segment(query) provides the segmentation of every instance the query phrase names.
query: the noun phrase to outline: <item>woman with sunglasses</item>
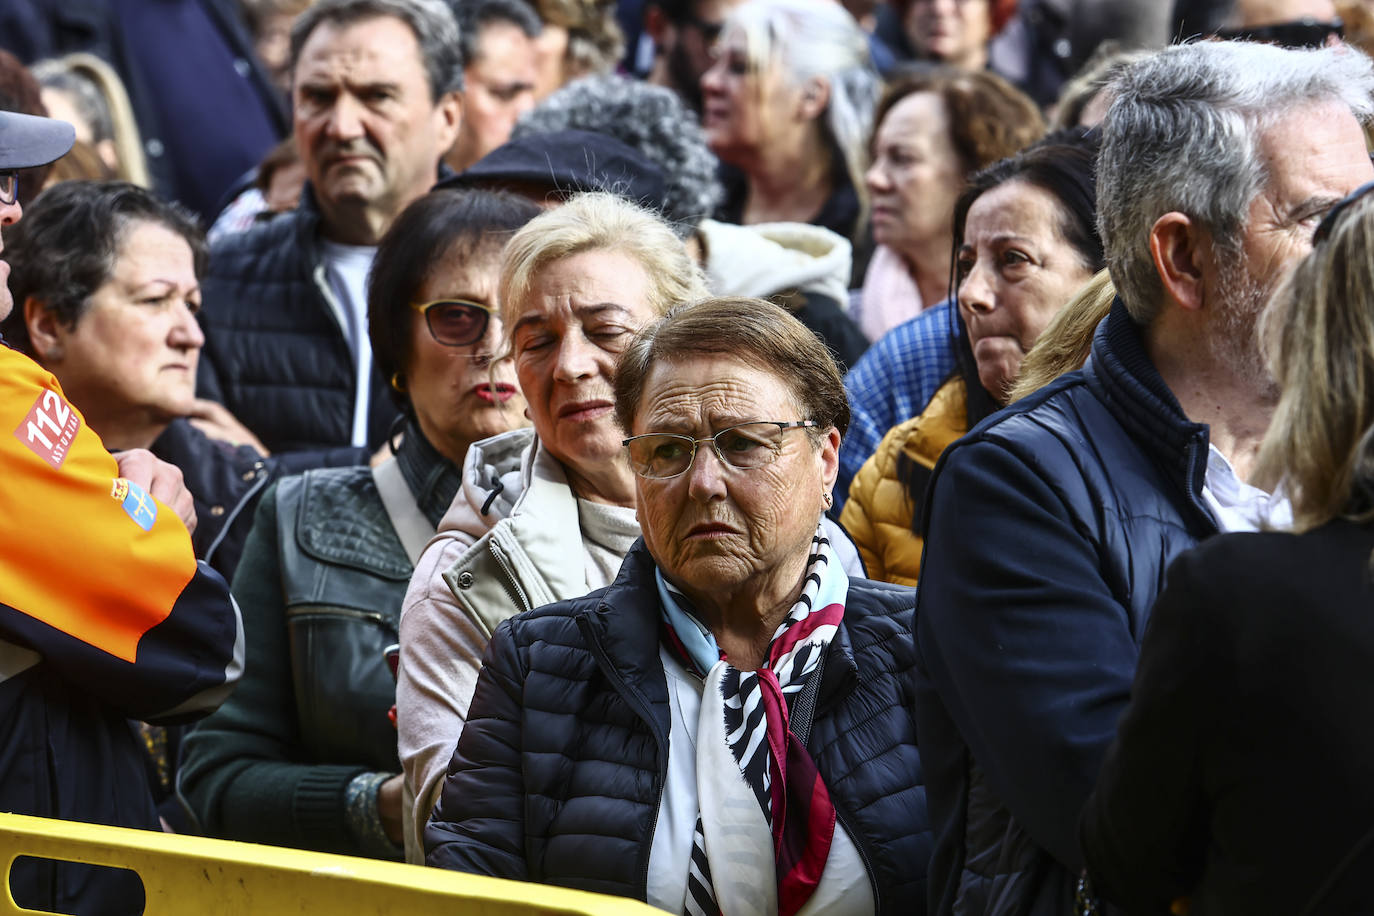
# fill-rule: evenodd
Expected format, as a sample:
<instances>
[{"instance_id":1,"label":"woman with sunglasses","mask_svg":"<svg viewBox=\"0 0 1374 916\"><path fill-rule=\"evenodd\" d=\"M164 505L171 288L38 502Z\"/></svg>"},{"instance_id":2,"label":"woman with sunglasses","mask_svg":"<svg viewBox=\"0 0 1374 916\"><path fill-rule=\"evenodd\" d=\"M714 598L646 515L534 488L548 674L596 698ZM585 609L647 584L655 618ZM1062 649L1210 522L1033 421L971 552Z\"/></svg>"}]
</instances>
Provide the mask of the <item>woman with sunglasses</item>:
<instances>
[{"instance_id":1,"label":"woman with sunglasses","mask_svg":"<svg viewBox=\"0 0 1374 916\"><path fill-rule=\"evenodd\" d=\"M931 848L919 752L911 718L914 591L846 575L822 524L837 470L837 447L850 415L841 377L826 346L789 312L760 300L725 298L680 306L639 332L617 361L614 397L624 459L632 472L642 535L609 588L509 619L495 629L439 803L424 833L428 864L481 874L595 890L635 898L672 913L824 913L836 916L924 912L926 862Z\"/></svg>"},{"instance_id":2,"label":"woman with sunglasses","mask_svg":"<svg viewBox=\"0 0 1374 916\"><path fill-rule=\"evenodd\" d=\"M1082 819L1082 846L1095 891L1128 913L1330 914L1371 912L1370 872L1374 869L1374 795L1368 788L1374 753L1369 713L1374 697L1374 455L1374 195L1372 182L1332 208L1315 232L1313 249L1275 292L1260 323L1260 343L1281 394L1257 459L1256 484L1282 488L1292 502L1290 529L1220 535L1178 557L1152 610L1127 708Z\"/></svg>"},{"instance_id":3,"label":"woman with sunglasses","mask_svg":"<svg viewBox=\"0 0 1374 916\"><path fill-rule=\"evenodd\" d=\"M459 488L459 473L472 442L524 425L524 406L509 362L498 359L503 327L494 313L501 245L539 210L520 197L481 191L435 191L408 206L381 241L369 281L369 331L375 360L405 418L393 456L375 468L325 469L283 479L264 496L231 588L243 615L247 644L246 673L234 695L186 739L180 789L207 834L226 838L385 858L401 857L401 783L395 731L388 716L396 690L383 653L396 641L401 602L415 562Z\"/></svg>"}]
</instances>

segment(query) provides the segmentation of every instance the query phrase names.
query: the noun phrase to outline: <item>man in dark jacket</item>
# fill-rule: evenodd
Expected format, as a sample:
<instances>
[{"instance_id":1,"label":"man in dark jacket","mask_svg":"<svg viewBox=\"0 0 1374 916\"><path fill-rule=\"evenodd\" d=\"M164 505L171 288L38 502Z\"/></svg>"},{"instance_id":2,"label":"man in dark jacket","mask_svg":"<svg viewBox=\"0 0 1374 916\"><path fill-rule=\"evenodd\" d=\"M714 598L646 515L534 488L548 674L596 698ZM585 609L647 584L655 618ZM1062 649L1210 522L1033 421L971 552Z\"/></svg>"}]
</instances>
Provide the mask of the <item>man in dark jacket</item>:
<instances>
[{"instance_id":1,"label":"man in dark jacket","mask_svg":"<svg viewBox=\"0 0 1374 916\"><path fill-rule=\"evenodd\" d=\"M1128 696L1141 635L1170 559L1208 535L1284 519L1285 502L1244 482L1277 398L1255 340L1255 325L1267 294L1310 245L1313 226L1326 208L1373 174L1359 123L1370 118L1374 73L1361 55L1217 42L1172 47L1130 69L1112 89L1117 98L1105 123L1098 181L1099 221L1119 299L1096 333L1089 365L980 424L945 453L934 473L925 519L926 549L917 609L918 689L915 711L937 844L930 872L932 913L1067 913L1083 865L1076 824Z\"/></svg>"},{"instance_id":2,"label":"man in dark jacket","mask_svg":"<svg viewBox=\"0 0 1374 916\"><path fill-rule=\"evenodd\" d=\"M179 472L142 450L111 456L51 375L21 353L0 344L0 425L14 433L0 437L0 699L5 740L0 748L0 811L157 830L159 823L145 767L145 752L130 718L163 725L189 721L214 709L227 696L243 670L243 627L222 578L194 558L187 526L195 518ZM13 866L10 883L16 901L27 907L78 915L141 911L141 884L131 872L27 858ZM53 120L0 112L0 227L19 220L14 171L53 161L72 147L72 126ZM13 307L0 261L0 319Z\"/></svg>"},{"instance_id":3,"label":"man in dark jacket","mask_svg":"<svg viewBox=\"0 0 1374 916\"><path fill-rule=\"evenodd\" d=\"M114 66L128 93L153 183L160 196L181 202L208 222L214 218L229 187L267 153L287 128L286 102L255 53L237 0L6 0L0 4L0 45L27 63L75 52L91 52Z\"/></svg>"},{"instance_id":4,"label":"man in dark jacket","mask_svg":"<svg viewBox=\"0 0 1374 916\"><path fill-rule=\"evenodd\" d=\"M341 446L375 447L383 440L396 413L373 366L366 328L366 278L377 243L396 216L434 184L440 159L458 134L462 72L457 26L444 0L321 0L303 13L293 26L291 44L294 134L310 182L297 210L213 245L209 272L203 282L205 344L199 370L200 395L222 403L273 452Z\"/></svg>"}]
</instances>

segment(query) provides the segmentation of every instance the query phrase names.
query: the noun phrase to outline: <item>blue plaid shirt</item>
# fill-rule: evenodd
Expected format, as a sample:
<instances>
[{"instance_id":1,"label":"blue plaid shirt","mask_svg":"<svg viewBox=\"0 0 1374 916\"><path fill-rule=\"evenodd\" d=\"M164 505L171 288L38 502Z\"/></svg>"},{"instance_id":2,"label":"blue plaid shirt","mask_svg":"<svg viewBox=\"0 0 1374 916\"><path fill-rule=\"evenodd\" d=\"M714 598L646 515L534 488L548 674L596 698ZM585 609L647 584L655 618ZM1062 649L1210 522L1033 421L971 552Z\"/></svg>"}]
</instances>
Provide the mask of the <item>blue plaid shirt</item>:
<instances>
[{"instance_id":1,"label":"blue plaid shirt","mask_svg":"<svg viewBox=\"0 0 1374 916\"><path fill-rule=\"evenodd\" d=\"M852 412L851 423L839 449L839 473L834 493L836 518L848 495L851 481L865 461L877 450L883 436L893 427L920 414L940 386L955 370L957 362L954 332L955 323L954 304L947 299L891 330L875 343L846 375L844 381Z\"/></svg>"}]
</instances>

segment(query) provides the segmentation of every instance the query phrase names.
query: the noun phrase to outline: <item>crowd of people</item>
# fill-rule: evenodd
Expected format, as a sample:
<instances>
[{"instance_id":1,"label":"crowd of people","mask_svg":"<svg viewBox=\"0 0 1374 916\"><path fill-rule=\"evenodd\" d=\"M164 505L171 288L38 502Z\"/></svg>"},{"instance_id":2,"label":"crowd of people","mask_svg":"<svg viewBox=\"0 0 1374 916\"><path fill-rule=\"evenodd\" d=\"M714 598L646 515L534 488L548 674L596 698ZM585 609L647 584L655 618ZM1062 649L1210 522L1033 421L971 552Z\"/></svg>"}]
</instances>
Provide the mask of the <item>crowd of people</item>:
<instances>
[{"instance_id":1,"label":"crowd of people","mask_svg":"<svg viewBox=\"0 0 1374 916\"><path fill-rule=\"evenodd\" d=\"M28 814L333 852L620 895L682 914L1358 913L1373 909L1374 797L1363 784L1374 757L1360 699L1374 647L1374 63L1364 49L1374 16L1359 0L844 0L13 0L0 9L0 380L5 427L0 564L0 809ZM12 868L16 902L79 915L141 913L143 893L129 873L28 858Z\"/></svg>"}]
</instances>

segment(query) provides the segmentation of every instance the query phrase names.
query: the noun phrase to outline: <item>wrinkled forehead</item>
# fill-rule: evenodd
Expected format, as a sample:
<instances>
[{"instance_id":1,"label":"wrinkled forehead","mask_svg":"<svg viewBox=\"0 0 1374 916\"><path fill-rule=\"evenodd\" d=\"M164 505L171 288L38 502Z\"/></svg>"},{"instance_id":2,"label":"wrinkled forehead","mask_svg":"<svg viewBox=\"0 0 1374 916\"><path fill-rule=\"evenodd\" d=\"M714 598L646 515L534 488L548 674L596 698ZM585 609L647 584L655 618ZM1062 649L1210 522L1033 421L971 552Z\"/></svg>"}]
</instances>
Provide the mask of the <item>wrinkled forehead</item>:
<instances>
[{"instance_id":1,"label":"wrinkled forehead","mask_svg":"<svg viewBox=\"0 0 1374 916\"><path fill-rule=\"evenodd\" d=\"M658 358L648 369L641 398L634 418L635 426L658 431L707 434L735 424L761 420L795 420L800 409L798 401L786 382L771 371L729 354L689 354L679 358Z\"/></svg>"},{"instance_id":2,"label":"wrinkled forehead","mask_svg":"<svg viewBox=\"0 0 1374 916\"><path fill-rule=\"evenodd\" d=\"M393 16L375 15L366 17L323 21L313 28L300 47L299 54L291 63L293 83L344 76L397 79L417 77L427 81L423 56L418 38L408 23Z\"/></svg>"},{"instance_id":3,"label":"wrinkled forehead","mask_svg":"<svg viewBox=\"0 0 1374 916\"><path fill-rule=\"evenodd\" d=\"M1314 103L1273 116L1263 124L1256 138L1256 152L1262 175L1259 193L1280 204L1295 205L1310 198L1338 200L1374 175L1362 127L1347 107L1338 101Z\"/></svg>"}]
</instances>

